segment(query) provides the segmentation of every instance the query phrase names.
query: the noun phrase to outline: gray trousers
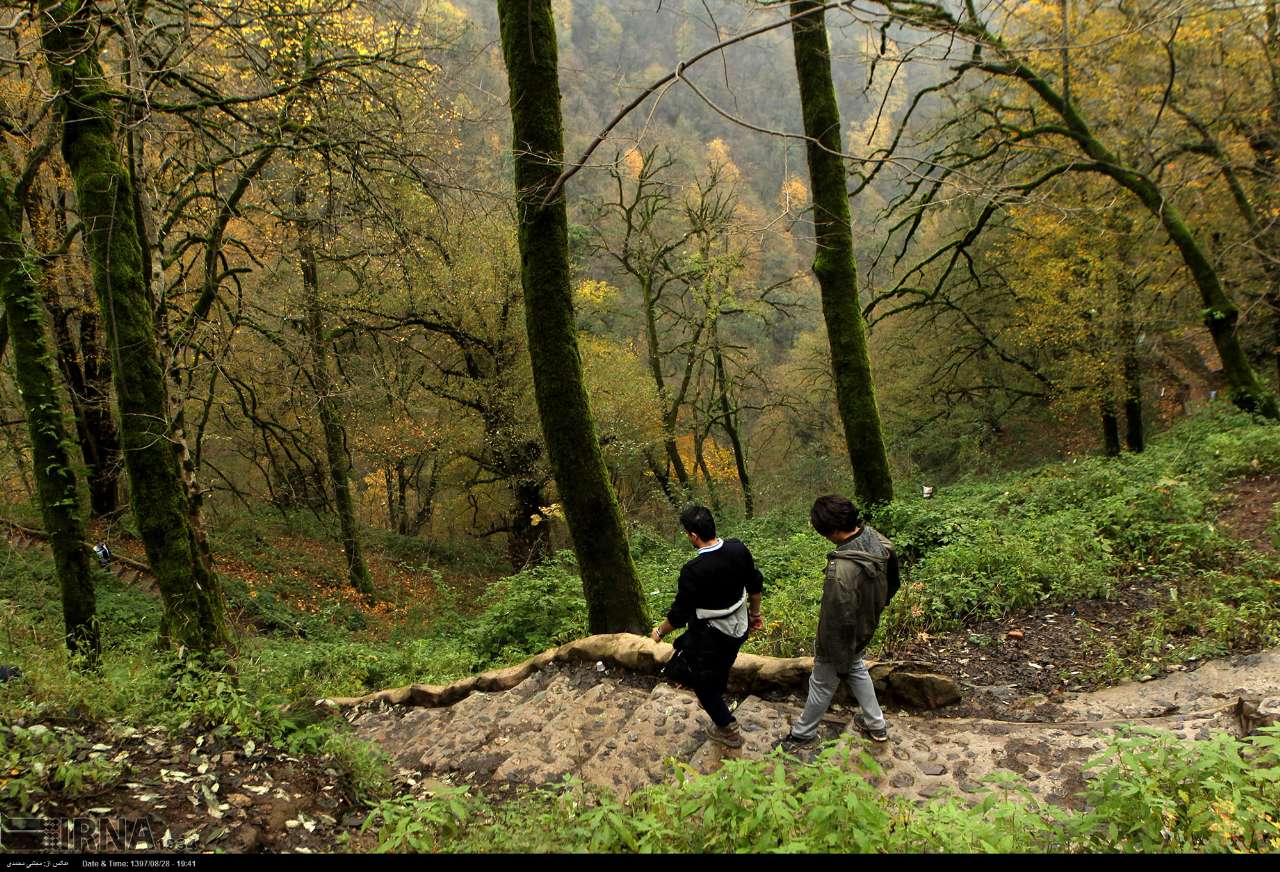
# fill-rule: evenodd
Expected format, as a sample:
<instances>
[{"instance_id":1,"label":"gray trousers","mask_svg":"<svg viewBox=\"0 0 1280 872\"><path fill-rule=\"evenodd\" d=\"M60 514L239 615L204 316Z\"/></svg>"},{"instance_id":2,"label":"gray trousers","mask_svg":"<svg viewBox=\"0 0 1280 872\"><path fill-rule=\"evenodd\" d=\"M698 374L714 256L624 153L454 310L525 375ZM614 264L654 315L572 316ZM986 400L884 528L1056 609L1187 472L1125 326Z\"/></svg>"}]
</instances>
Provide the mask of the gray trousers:
<instances>
[{"instance_id":1,"label":"gray trousers","mask_svg":"<svg viewBox=\"0 0 1280 872\"><path fill-rule=\"evenodd\" d=\"M827 711L841 679L832 663L816 660L810 680L807 701L801 717L792 725L791 734L797 738L806 739L815 735L821 718ZM859 656L853 662L848 674L844 677L861 709L868 726L874 729L885 728L886 722L876 697L874 687L863 659Z\"/></svg>"}]
</instances>

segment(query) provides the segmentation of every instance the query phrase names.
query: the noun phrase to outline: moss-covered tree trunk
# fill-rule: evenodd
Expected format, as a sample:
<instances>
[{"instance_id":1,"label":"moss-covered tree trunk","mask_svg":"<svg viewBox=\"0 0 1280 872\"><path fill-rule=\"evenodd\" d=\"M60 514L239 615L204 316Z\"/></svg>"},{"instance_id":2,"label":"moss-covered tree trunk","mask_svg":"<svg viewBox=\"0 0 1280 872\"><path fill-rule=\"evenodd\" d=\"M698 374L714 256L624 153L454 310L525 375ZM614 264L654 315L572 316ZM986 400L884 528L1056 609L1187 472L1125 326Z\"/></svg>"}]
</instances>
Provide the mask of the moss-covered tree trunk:
<instances>
[{"instance_id":1,"label":"moss-covered tree trunk","mask_svg":"<svg viewBox=\"0 0 1280 872\"><path fill-rule=\"evenodd\" d=\"M813 204L816 250L812 267L820 286L822 307L828 336L837 403L853 472L858 500L866 507L887 502L893 497L892 482L875 394L865 328L859 300L845 164L842 158L842 129L832 74L825 15L816 0L792 0L792 37L804 125Z\"/></svg>"},{"instance_id":2,"label":"moss-covered tree trunk","mask_svg":"<svg viewBox=\"0 0 1280 872\"><path fill-rule=\"evenodd\" d=\"M643 631L649 626L620 511L609 479L584 386L570 286L566 207L563 192L544 202L562 169L563 144L556 35L550 0L498 0L502 48L509 82L526 326L539 416L557 488L573 540L587 603L591 632Z\"/></svg>"},{"instance_id":3,"label":"moss-covered tree trunk","mask_svg":"<svg viewBox=\"0 0 1280 872\"><path fill-rule=\"evenodd\" d=\"M348 453L345 429L334 399L334 390L328 367L328 352L320 305L317 261L307 231L302 229L300 243L300 256L312 366L311 380L317 395L317 406L323 434L330 480L333 487L349 581L371 604L374 600L374 590L360 543L350 485L351 465ZM300 190L295 193L295 203L301 207L304 198Z\"/></svg>"},{"instance_id":4,"label":"moss-covered tree trunk","mask_svg":"<svg viewBox=\"0 0 1280 872\"><path fill-rule=\"evenodd\" d=\"M48 533L60 586L67 646L95 663L100 653L95 596L77 495L76 476L71 464L66 425L57 392L52 348L46 328L46 319L21 237L21 209L16 197L13 177L0 165L0 299L4 323L9 326L13 348L14 370L25 413L32 451L33 468L44 526Z\"/></svg>"},{"instance_id":5,"label":"moss-covered tree trunk","mask_svg":"<svg viewBox=\"0 0 1280 872\"><path fill-rule=\"evenodd\" d=\"M116 106L100 62L96 36L100 26L95 5L80 0L40 4L44 48L62 125L62 153L73 179L98 301L112 362L122 448L129 477L133 513L163 600L162 640L206 654L229 644L222 591L210 564L198 546L175 453L171 445L166 392L156 341L154 314L149 301L138 227L133 208L132 181L117 143Z\"/></svg>"}]
</instances>

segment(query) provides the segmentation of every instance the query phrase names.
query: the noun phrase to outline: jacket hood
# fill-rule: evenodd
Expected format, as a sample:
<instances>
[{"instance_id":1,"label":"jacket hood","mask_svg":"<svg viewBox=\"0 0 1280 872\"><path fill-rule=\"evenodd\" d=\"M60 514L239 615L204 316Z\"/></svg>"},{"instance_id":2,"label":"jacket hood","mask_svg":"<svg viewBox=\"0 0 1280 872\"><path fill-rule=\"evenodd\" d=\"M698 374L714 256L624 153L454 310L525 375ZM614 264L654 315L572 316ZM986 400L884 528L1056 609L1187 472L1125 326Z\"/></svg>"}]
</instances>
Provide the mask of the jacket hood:
<instances>
[{"instance_id":1,"label":"jacket hood","mask_svg":"<svg viewBox=\"0 0 1280 872\"><path fill-rule=\"evenodd\" d=\"M827 554L828 559L841 559L850 560L862 564L873 563L879 565L886 565L890 559L890 555L877 556L865 551L848 549L850 550L832 550Z\"/></svg>"}]
</instances>

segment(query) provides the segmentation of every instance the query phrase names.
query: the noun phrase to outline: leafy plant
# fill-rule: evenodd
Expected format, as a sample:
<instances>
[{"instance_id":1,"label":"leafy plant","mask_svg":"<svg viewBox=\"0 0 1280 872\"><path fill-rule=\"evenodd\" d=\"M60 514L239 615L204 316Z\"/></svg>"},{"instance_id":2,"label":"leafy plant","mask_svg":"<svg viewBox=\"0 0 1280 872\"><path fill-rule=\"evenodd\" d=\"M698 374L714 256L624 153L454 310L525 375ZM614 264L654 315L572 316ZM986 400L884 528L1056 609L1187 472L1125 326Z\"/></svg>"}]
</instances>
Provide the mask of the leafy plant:
<instances>
[{"instance_id":1,"label":"leafy plant","mask_svg":"<svg viewBox=\"0 0 1280 872\"><path fill-rule=\"evenodd\" d=\"M73 731L37 724L28 726L14 725L0 725L0 805L22 811L30 811L53 793L71 799L112 782L120 775L120 767L105 759L100 751L92 751L83 737Z\"/></svg>"}]
</instances>

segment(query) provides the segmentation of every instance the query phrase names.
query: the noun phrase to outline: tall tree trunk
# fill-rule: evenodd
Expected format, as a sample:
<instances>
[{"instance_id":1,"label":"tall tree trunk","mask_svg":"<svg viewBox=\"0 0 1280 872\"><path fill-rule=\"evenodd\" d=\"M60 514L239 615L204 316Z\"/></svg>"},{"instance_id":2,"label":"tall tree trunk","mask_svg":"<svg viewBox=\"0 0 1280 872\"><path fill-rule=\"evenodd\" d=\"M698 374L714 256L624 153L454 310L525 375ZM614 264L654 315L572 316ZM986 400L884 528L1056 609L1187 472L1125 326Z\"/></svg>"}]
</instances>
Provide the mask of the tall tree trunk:
<instances>
[{"instance_id":1,"label":"tall tree trunk","mask_svg":"<svg viewBox=\"0 0 1280 872\"><path fill-rule=\"evenodd\" d=\"M138 229L133 210L132 182L118 147L113 99L98 57L96 7L78 0L42 4L43 44L63 126L62 153L73 178L97 295L111 351L121 434L133 508L148 559L164 601L161 638L199 653L211 652L230 643L221 588L191 524L188 501L170 438L165 380L160 364Z\"/></svg>"},{"instance_id":2,"label":"tall tree trunk","mask_svg":"<svg viewBox=\"0 0 1280 872\"><path fill-rule=\"evenodd\" d=\"M741 440L735 412L729 397L726 368L724 364L723 355L713 330L713 343L712 348L721 414L722 425L729 437L734 456L737 474L743 494L745 515L749 519L754 518L754 499L746 464L745 453Z\"/></svg>"},{"instance_id":3,"label":"tall tree trunk","mask_svg":"<svg viewBox=\"0 0 1280 872\"><path fill-rule=\"evenodd\" d=\"M1114 407L1111 401L1105 401L1101 406L1101 415L1104 439L1104 451L1107 456L1118 456L1121 452L1119 426Z\"/></svg>"},{"instance_id":4,"label":"tall tree trunk","mask_svg":"<svg viewBox=\"0 0 1280 872\"><path fill-rule=\"evenodd\" d=\"M717 486L713 475L706 460L704 446L710 430L710 424L704 430L695 411L693 424L695 429L693 435L695 468L701 471L707 486L708 500L714 513L718 515L722 510Z\"/></svg>"},{"instance_id":5,"label":"tall tree trunk","mask_svg":"<svg viewBox=\"0 0 1280 872\"><path fill-rule=\"evenodd\" d=\"M648 620L621 513L609 480L584 385L570 288L566 205L562 190L549 202L543 202L563 169L563 143L556 36L550 0L498 0L503 55L508 74L514 140L513 146L527 334L539 417L557 488L573 540L584 589L591 633L645 631Z\"/></svg>"},{"instance_id":6,"label":"tall tree trunk","mask_svg":"<svg viewBox=\"0 0 1280 872\"><path fill-rule=\"evenodd\" d=\"M15 374L26 416L42 517L52 547L62 600L66 643L71 651L96 663L100 650L95 597L77 496L76 477L68 454L65 422L56 387L52 349L46 332L45 318L21 237L21 211L12 179L6 168L0 165L0 296L4 317L12 335Z\"/></svg>"},{"instance_id":7,"label":"tall tree trunk","mask_svg":"<svg viewBox=\"0 0 1280 872\"><path fill-rule=\"evenodd\" d=\"M674 473L682 491L687 492L689 481L689 475L677 448L674 429L679 416L680 400L671 398L667 389L663 373L657 325L656 303L651 280L642 282L642 293L645 316L646 351L650 372L658 391L661 404L664 433L664 447L669 465ZM670 494L670 479L664 475L664 490ZM672 502L678 506L681 500L675 498Z\"/></svg>"},{"instance_id":8,"label":"tall tree trunk","mask_svg":"<svg viewBox=\"0 0 1280 872\"><path fill-rule=\"evenodd\" d=\"M806 151L812 191L816 249L812 267L820 286L823 313L829 342L837 403L852 467L858 500L866 507L889 502L893 496L892 482L875 395L864 322L859 300L845 167L842 157L842 129L832 76L825 14L816 0L791 0L792 26L795 61L806 136Z\"/></svg>"},{"instance_id":9,"label":"tall tree trunk","mask_svg":"<svg viewBox=\"0 0 1280 872\"><path fill-rule=\"evenodd\" d=\"M322 428L331 483L333 487L350 582L371 604L374 600L374 590L360 544L350 485L351 466L347 450L345 430L334 401L334 388L328 370L327 341L324 334L320 307L317 262L306 228L300 232L300 255L313 374L312 379L317 395L318 412ZM295 203L301 207L304 200L299 188L295 193Z\"/></svg>"},{"instance_id":10,"label":"tall tree trunk","mask_svg":"<svg viewBox=\"0 0 1280 872\"><path fill-rule=\"evenodd\" d=\"M677 494L672 484L669 472L669 464L665 466L659 463L651 448L645 450L645 460L650 472L658 483L663 495L674 510L678 512L681 510L683 501L681 496Z\"/></svg>"}]
</instances>

